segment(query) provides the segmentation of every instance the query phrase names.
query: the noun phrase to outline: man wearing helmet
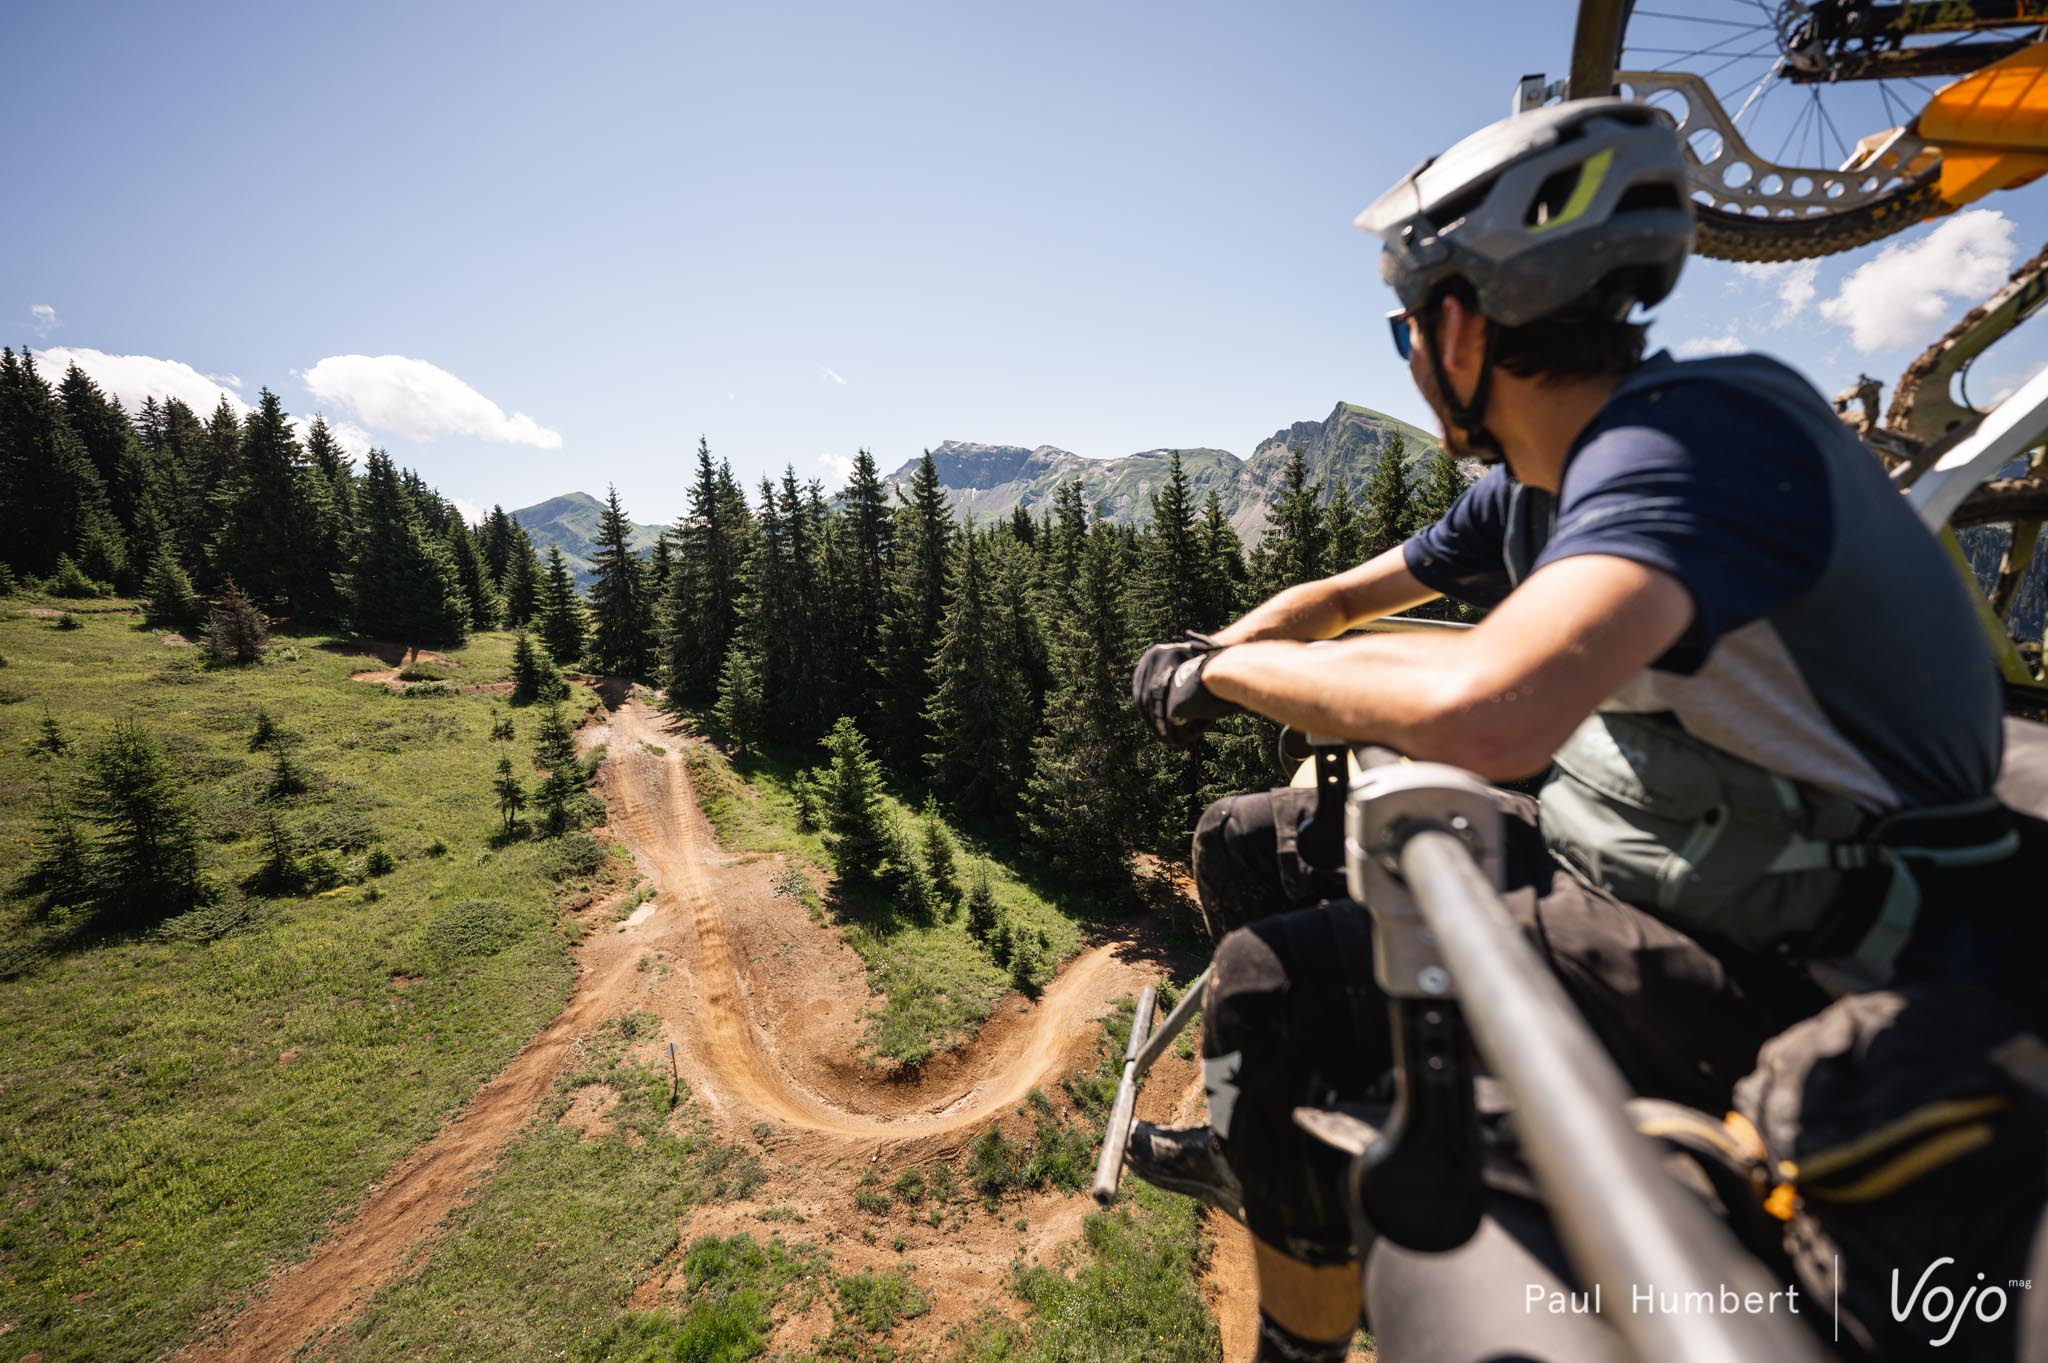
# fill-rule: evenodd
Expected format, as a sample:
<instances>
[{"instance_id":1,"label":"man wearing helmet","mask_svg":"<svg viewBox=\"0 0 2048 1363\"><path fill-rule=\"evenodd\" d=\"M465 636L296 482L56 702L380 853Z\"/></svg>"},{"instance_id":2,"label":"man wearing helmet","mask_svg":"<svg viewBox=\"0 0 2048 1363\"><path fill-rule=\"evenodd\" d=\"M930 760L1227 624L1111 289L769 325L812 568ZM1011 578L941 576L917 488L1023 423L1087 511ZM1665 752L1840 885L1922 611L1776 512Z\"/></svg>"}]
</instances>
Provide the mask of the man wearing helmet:
<instances>
[{"instance_id":1,"label":"man wearing helmet","mask_svg":"<svg viewBox=\"0 0 2048 1363\"><path fill-rule=\"evenodd\" d=\"M1993 973L2008 953L1992 928L1923 909L1919 893L2009 853L2013 827L1990 794L2001 763L2000 692L1954 567L1817 392L1784 366L1757 356L1643 360L1643 327L1629 313L1669 295L1692 239L1677 136L1659 113L1621 100L1589 100L1523 113L1481 131L1410 175L1358 219L1383 240L1382 274L1400 298L1393 340L1442 426L1446 453L1489 466L1441 522L1365 565L1279 593L1212 638L1155 645L1138 664L1133 697L1161 739L1184 743L1235 709L1509 780L1551 768L1539 801L1506 793L1508 907L1639 1092L1721 1111L1762 1041L1854 984L1918 974ZM1372 988L1370 930L1353 907L1298 907L1343 897L1341 874L1305 866L1293 846L1309 793L1278 791L1218 801L1197 826L1194 861L1204 916L1219 942L1202 1037L1211 1126L1134 1130L1130 1167L1155 1184L1203 1196L1243 1217L1254 1234L1262 1298L1260 1359L1341 1359L1360 1314L1358 1265L1336 1157L1300 1135L1289 1118L1295 1105L1363 1096L1391 1064L1384 1002ZM1470 632L1338 637L1355 626L1443 595L1490 608ZM1876 639L1905 672L1871 663Z\"/></svg>"}]
</instances>

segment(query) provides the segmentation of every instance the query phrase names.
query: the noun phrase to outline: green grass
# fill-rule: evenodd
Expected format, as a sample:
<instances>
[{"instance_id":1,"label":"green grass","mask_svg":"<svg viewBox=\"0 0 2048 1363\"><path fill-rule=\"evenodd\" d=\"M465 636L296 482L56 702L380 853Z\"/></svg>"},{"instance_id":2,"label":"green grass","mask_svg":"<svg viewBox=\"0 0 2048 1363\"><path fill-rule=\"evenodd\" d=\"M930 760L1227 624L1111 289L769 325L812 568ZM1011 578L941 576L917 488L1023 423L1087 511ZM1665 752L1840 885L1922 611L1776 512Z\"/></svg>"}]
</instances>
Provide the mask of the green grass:
<instances>
[{"instance_id":1,"label":"green grass","mask_svg":"<svg viewBox=\"0 0 2048 1363\"><path fill-rule=\"evenodd\" d=\"M911 1066L972 1040L996 1003L1013 986L1010 970L995 965L986 948L968 934L963 915L932 923L919 922L879 895L865 894L837 905L847 941L863 959L870 987L885 1000L870 1017L864 1044L871 1058ZM831 861L818 834L800 831L792 785L798 772L819 759L817 752L776 750L746 755L736 767L716 748L702 742L690 744L685 754L698 800L725 848L732 851L779 853L812 870L787 890L806 903L820 904L809 883L827 878ZM1046 943L1041 953L1046 974L1082 947L1085 922L1103 912L1099 903L1021 875L1023 860L953 825L963 883L977 855L986 858L999 908L1016 932ZM915 829L915 809L892 796L887 804L906 830Z\"/></svg>"},{"instance_id":2,"label":"green grass","mask_svg":"<svg viewBox=\"0 0 2048 1363\"><path fill-rule=\"evenodd\" d=\"M504 744L489 742L489 697L404 698L347 677L376 664L348 641L314 633L281 637L263 662L241 669L210 668L197 648L170 647L104 601L72 632L26 616L17 597L0 617L0 859L8 886L30 856L42 783L66 781L87 749L126 716L141 721L188 776L206 834L205 873L219 885L238 884L261 861L263 824L275 808L308 851L323 847L350 883L323 895L217 908L156 932L104 933L74 922L41 923L21 900L0 900L0 1035L6 1036L0 1095L0 1313L8 1357L39 1348L47 1360L149 1357L177 1344L204 1314L231 1305L278 1264L293 1261L405 1153L425 1140L563 1004L572 970L551 904L587 891L549 879L540 843L493 844L499 823L489 782ZM260 708L279 720L310 790L277 803L265 798L272 758L248 744ZM510 637L492 634L457 653L465 679L495 681L509 667ZM47 706L77 747L69 758L39 759L27 753ZM367 880L368 850L381 846L396 862L390 873Z\"/></svg>"},{"instance_id":3,"label":"green grass","mask_svg":"<svg viewBox=\"0 0 2048 1363\"><path fill-rule=\"evenodd\" d=\"M735 1151L708 1139L692 1102L671 1110L667 1067L635 1064L625 1057L631 1043L658 1035L659 1020L644 1012L604 1023L588 1040L582 1067L560 1080L530 1127L503 1157L475 1201L455 1214L448 1232L419 1270L382 1290L323 1357L339 1363L377 1363L396 1358L671 1358L653 1347L665 1337L658 1324L626 1311L629 1294L678 1244L678 1220L689 1208L731 1193ZM769 1311L787 1280L814 1271L814 1255L775 1243L767 1250L740 1236L732 1241L698 1241L684 1258L692 1288L679 1333L690 1342L688 1357L745 1359L764 1336ZM591 1140L558 1121L579 1088L606 1083L621 1096L608 1113L612 1128Z\"/></svg>"}]
</instances>

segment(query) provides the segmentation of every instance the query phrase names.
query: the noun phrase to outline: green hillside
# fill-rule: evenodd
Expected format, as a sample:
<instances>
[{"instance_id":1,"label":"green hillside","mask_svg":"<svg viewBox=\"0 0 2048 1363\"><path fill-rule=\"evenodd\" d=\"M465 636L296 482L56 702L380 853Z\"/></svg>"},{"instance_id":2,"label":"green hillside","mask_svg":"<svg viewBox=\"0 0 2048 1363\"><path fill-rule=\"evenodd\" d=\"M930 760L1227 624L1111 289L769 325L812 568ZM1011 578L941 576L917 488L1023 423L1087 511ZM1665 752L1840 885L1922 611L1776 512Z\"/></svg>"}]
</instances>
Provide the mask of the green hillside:
<instances>
[{"instance_id":1,"label":"green hillside","mask_svg":"<svg viewBox=\"0 0 2048 1363\"><path fill-rule=\"evenodd\" d=\"M604 503L586 492L571 492L510 513L528 533L538 553L544 560L551 545L560 548L579 586L587 586L592 576L591 558L596 548L595 539ZM650 553L664 526L635 523L631 543L642 554Z\"/></svg>"}]
</instances>

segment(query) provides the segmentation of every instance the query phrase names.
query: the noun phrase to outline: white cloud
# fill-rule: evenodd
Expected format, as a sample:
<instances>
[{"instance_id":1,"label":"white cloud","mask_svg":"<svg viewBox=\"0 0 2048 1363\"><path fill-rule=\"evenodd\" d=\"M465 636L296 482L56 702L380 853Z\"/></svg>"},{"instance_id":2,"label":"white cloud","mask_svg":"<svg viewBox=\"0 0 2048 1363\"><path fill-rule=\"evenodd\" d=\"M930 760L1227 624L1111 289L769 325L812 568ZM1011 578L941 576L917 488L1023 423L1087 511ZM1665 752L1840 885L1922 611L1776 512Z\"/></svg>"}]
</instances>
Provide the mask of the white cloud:
<instances>
[{"instance_id":1,"label":"white cloud","mask_svg":"<svg viewBox=\"0 0 2048 1363\"><path fill-rule=\"evenodd\" d=\"M472 503L458 497L448 498L466 523L472 526L479 524L483 521L487 513Z\"/></svg>"},{"instance_id":2,"label":"white cloud","mask_svg":"<svg viewBox=\"0 0 2048 1363\"><path fill-rule=\"evenodd\" d=\"M1862 353L1875 353L1906 345L1931 343L1952 302L1966 299L1974 303L2001 285L2014 264L2013 222L1998 211L1980 209L1957 214L1913 242L1888 244L1876 257L1857 268L1842 283L1835 296L1820 303L1820 312L1828 321L1849 331L1851 344Z\"/></svg>"},{"instance_id":3,"label":"white cloud","mask_svg":"<svg viewBox=\"0 0 2048 1363\"><path fill-rule=\"evenodd\" d=\"M116 355L86 347L52 347L39 352L39 365L47 379L54 383L74 363L112 397L118 398L131 414L137 412L147 398L165 399L176 398L205 419L224 398L238 414L251 410L244 399L183 362L142 355Z\"/></svg>"},{"instance_id":4,"label":"white cloud","mask_svg":"<svg viewBox=\"0 0 2048 1363\"><path fill-rule=\"evenodd\" d=\"M206 377L231 388L239 390L243 387L243 381L240 376L232 373L208 373Z\"/></svg>"},{"instance_id":5,"label":"white cloud","mask_svg":"<svg viewBox=\"0 0 2048 1363\"><path fill-rule=\"evenodd\" d=\"M1747 347L1740 337L1731 332L1720 336L1689 339L1678 343L1672 349L1679 358L1691 358L1742 353Z\"/></svg>"},{"instance_id":6,"label":"white cloud","mask_svg":"<svg viewBox=\"0 0 2048 1363\"><path fill-rule=\"evenodd\" d=\"M359 426L344 420L329 420L327 424L330 435L352 460L359 460L365 457L375 442L369 433ZM289 420L296 437L304 444L314 417L306 415L292 415Z\"/></svg>"},{"instance_id":7,"label":"white cloud","mask_svg":"<svg viewBox=\"0 0 2048 1363\"><path fill-rule=\"evenodd\" d=\"M323 358L303 374L304 384L315 396L351 413L364 427L417 441L430 441L443 436L462 435L496 442L554 449L562 446L562 436L519 411L508 416L499 406L450 373L425 360L401 356L338 355Z\"/></svg>"},{"instance_id":8,"label":"white cloud","mask_svg":"<svg viewBox=\"0 0 2048 1363\"><path fill-rule=\"evenodd\" d=\"M829 367L821 367L821 376L841 387L847 386L847 380L835 371Z\"/></svg>"},{"instance_id":9,"label":"white cloud","mask_svg":"<svg viewBox=\"0 0 2048 1363\"><path fill-rule=\"evenodd\" d=\"M31 319L30 326L38 336L44 336L61 326L53 306L46 304L32 304L29 309Z\"/></svg>"},{"instance_id":10,"label":"white cloud","mask_svg":"<svg viewBox=\"0 0 2048 1363\"><path fill-rule=\"evenodd\" d=\"M852 459L844 456L829 454L819 454L816 462L828 470L842 485L852 474L855 463Z\"/></svg>"},{"instance_id":11,"label":"white cloud","mask_svg":"<svg viewBox=\"0 0 2048 1363\"><path fill-rule=\"evenodd\" d=\"M1772 286L1781 304L1779 311L1771 320L1771 326L1782 327L1802 316L1817 294L1816 282L1819 260L1783 263L1739 263L1736 268L1744 279Z\"/></svg>"}]
</instances>

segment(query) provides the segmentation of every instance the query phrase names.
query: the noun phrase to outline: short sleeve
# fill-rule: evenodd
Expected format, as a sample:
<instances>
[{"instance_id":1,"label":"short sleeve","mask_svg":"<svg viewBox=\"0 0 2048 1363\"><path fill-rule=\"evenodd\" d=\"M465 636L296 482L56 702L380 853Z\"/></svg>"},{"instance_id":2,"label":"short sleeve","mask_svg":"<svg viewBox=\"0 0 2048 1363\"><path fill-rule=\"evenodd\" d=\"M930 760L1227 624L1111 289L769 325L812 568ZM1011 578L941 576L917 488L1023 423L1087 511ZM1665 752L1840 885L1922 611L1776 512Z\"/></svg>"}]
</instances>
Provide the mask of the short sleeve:
<instances>
[{"instance_id":1,"label":"short sleeve","mask_svg":"<svg viewBox=\"0 0 2048 1363\"><path fill-rule=\"evenodd\" d=\"M1455 600L1486 609L1498 604L1512 588L1502 556L1512 488L1505 467L1495 466L1468 488L1439 521L1414 534L1403 546L1404 561L1411 574L1425 586Z\"/></svg>"},{"instance_id":2,"label":"short sleeve","mask_svg":"<svg viewBox=\"0 0 2048 1363\"><path fill-rule=\"evenodd\" d=\"M1656 666L1665 671L1695 672L1723 635L1773 613L1817 584L1832 552L1834 531L1824 457L1801 432L1759 399L1725 384L1687 383L1632 396L1605 409L1569 463L1560 492L1556 527L1531 570L1574 555L1607 554L1655 568L1677 579L1694 599L1695 618L1685 634Z\"/></svg>"}]
</instances>

